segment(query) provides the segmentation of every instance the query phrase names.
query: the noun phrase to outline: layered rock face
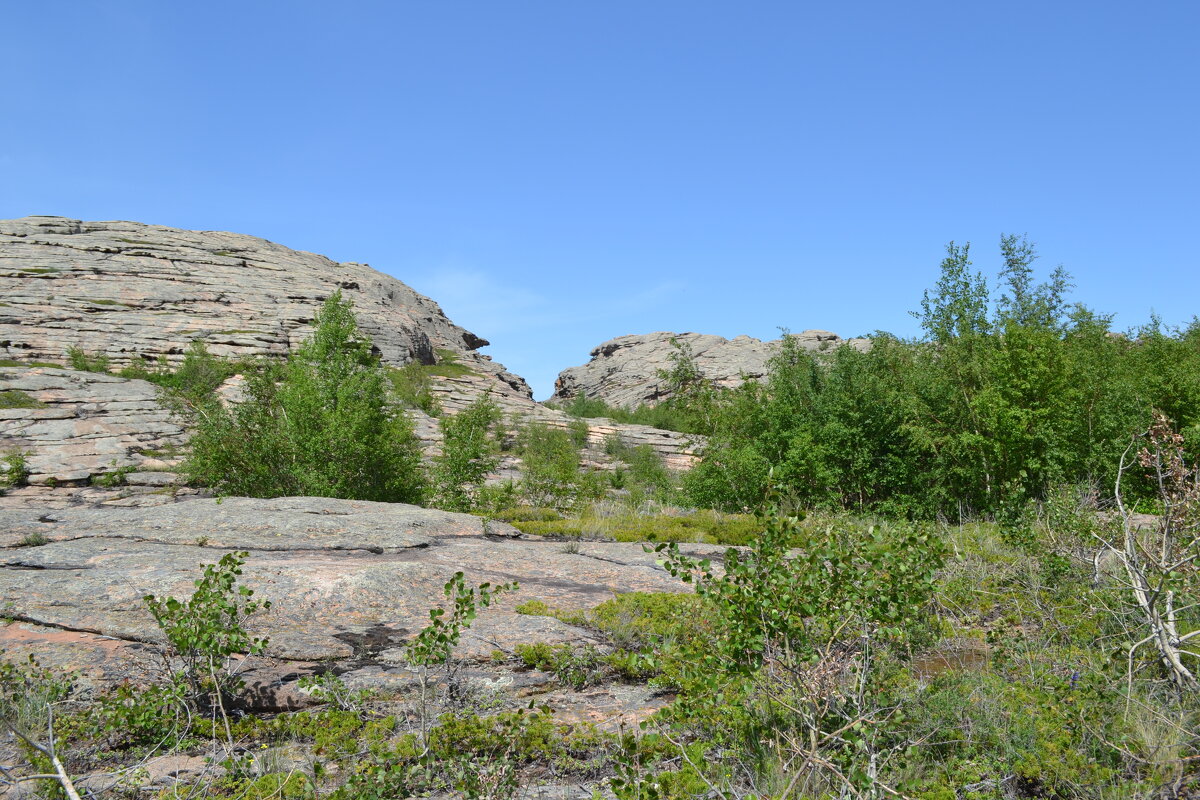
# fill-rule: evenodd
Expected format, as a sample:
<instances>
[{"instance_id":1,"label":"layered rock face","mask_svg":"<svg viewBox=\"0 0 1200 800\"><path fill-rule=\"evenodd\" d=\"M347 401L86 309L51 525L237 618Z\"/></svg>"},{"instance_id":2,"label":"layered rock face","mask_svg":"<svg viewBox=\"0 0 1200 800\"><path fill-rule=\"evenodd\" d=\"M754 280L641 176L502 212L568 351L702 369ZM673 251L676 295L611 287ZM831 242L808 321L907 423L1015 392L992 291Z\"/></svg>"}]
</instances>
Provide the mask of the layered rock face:
<instances>
[{"instance_id":1,"label":"layered rock face","mask_svg":"<svg viewBox=\"0 0 1200 800\"><path fill-rule=\"evenodd\" d=\"M173 489L175 476L166 471L176 463L176 455L188 437L180 421L159 403L157 387L145 381L124 379L113 375L48 368L0 367L0 393L18 393L32 402L28 408L0 408L0 452L21 454L29 486L14 490L0 505L37 505L71 496L80 501L113 502L139 495L143 502L172 500L180 490ZM89 486L93 477L108 474L123 486Z\"/></svg>"},{"instance_id":2,"label":"layered rock face","mask_svg":"<svg viewBox=\"0 0 1200 800\"><path fill-rule=\"evenodd\" d=\"M488 342L449 321L435 302L365 264L337 262L250 236L220 232L197 232L131 222L88 222L58 217L29 217L0 223L0 359L62 363L69 347L106 355L117 368L139 361L154 362L161 356L178 363L190 341L202 340L214 354L234 357L283 356L310 333L309 323L325 298L339 289L353 301L361 329L370 336L385 363L400 366L413 361L434 364L438 348L454 351L465 365L486 378L492 392L523 398L532 396L526 382L475 351Z\"/></svg>"},{"instance_id":3,"label":"layered rock face","mask_svg":"<svg viewBox=\"0 0 1200 800\"><path fill-rule=\"evenodd\" d=\"M767 363L780 340L764 341L747 336L739 336L731 340L719 336L694 333L655 332L647 334L621 336L603 343L591 351L591 359L587 364L563 370L556 381L554 401L568 402L579 396L602 400L611 406L632 408L642 404L653 404L668 398L669 390L660 373L674 367L672 357L681 351L671 342L689 347L699 370L705 379L719 386L734 387L748 380L759 380L767 374ZM807 330L790 336L802 347L809 350L823 350L830 347L847 345L862 349L870 346L867 339L843 339L835 333L819 330Z\"/></svg>"}]
</instances>

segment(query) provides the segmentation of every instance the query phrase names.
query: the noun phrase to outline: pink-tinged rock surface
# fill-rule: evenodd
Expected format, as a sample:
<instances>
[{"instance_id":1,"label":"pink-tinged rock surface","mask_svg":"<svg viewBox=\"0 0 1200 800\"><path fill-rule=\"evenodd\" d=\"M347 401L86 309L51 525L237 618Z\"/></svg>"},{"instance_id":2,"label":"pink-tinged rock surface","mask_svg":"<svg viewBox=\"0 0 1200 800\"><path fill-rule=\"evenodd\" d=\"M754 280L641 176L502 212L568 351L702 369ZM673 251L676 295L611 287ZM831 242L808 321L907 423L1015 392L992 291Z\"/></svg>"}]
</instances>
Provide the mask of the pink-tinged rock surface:
<instances>
[{"instance_id":1,"label":"pink-tinged rock surface","mask_svg":"<svg viewBox=\"0 0 1200 800\"><path fill-rule=\"evenodd\" d=\"M471 516L402 505L314 498L230 499L201 499L150 508L112 509L0 510L0 606L11 623L0 628L0 646L11 660L32 652L46 665L74 671L96 685L143 679L160 659L162 636L141 598L147 594L189 597L203 567L231 551L249 552L240 582L274 605L250 621L251 630L270 638L269 655L246 674L263 707L295 707L305 700L295 693L294 679L319 664L341 671L353 685L399 691L412 687L414 676L403 655L403 645L429 621L429 609L444 604L443 585L460 570L469 585L519 582L520 590L501 595L464 636L457 653L502 686L513 685L511 656L519 644L535 642L605 647L596 633L551 618L516 614L514 607L532 598L561 609L587 609L624 592L677 592L689 590L638 544L583 542L577 552L565 552L562 543L524 535L508 525ZM636 691L622 689L571 700L571 719L608 722L634 719L659 703L643 688ZM554 688L548 676L522 675L515 686L537 693ZM684 550L711 557L721 548L693 544ZM491 667L497 652L509 667Z\"/></svg>"}]
</instances>

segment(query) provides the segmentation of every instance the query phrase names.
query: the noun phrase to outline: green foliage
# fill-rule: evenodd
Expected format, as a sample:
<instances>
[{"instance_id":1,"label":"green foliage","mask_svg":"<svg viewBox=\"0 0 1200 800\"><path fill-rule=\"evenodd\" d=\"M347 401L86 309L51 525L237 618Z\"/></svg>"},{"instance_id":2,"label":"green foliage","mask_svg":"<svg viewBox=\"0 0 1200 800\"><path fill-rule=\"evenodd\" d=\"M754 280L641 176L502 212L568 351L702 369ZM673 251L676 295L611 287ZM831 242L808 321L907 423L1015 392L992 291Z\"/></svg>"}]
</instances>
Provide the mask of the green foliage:
<instances>
[{"instance_id":1,"label":"green foliage","mask_svg":"<svg viewBox=\"0 0 1200 800\"><path fill-rule=\"evenodd\" d=\"M924 295L919 316L925 335L921 341L903 341L879 332L866 352L850 347L809 353L787 335L769 364L768 379L721 392L702 387L690 400L708 438L701 463L684 478L684 494L694 504L734 511L755 509L764 501L771 469L774 483L798 505L863 510L898 516L962 519L1003 515L1041 498L1056 484L1096 483L1111 492L1119 457L1132 434L1145 428L1154 407L1163 410L1191 444L1200 442L1200 325L1167 333L1155 322L1129 337L1112 334L1111 319L1065 302L1070 280L1060 268L1045 283L1034 283L1034 248L1021 237L1004 236L1000 247L1004 263L996 290L972 267L968 247L950 244L938 284ZM1151 487L1141 484L1130 488L1144 498Z\"/></svg>"},{"instance_id":2,"label":"green foliage","mask_svg":"<svg viewBox=\"0 0 1200 800\"><path fill-rule=\"evenodd\" d=\"M744 551L727 549L721 574L714 572L709 561L684 557L674 543L658 544L654 551L664 555L666 570L695 586L697 594L709 604L716 616L718 643L702 656L705 664L723 671L757 669L768 652L781 648L801 658L814 652L829 620L852 619L892 637L900 637L920 616L931 595L935 576L942 561L942 543L927 530L903 524L867 528L865 532L832 527L819 531L801 526L798 519L775 512L766 517L762 534Z\"/></svg>"},{"instance_id":3,"label":"green foliage","mask_svg":"<svg viewBox=\"0 0 1200 800\"><path fill-rule=\"evenodd\" d=\"M422 410L428 415L436 417L441 415L442 411L439 401L433 391L434 377L457 378L475 374L474 370L459 362L459 354L452 350L439 348L435 350L437 361L429 365L414 360L401 368L389 367L387 373L395 394L399 401L407 407Z\"/></svg>"},{"instance_id":4,"label":"green foliage","mask_svg":"<svg viewBox=\"0 0 1200 800\"><path fill-rule=\"evenodd\" d=\"M605 489L600 476L582 471L579 466L580 450L568 431L531 420L518 431L516 447L521 459L522 476L518 490L528 504L538 507L550 507L561 510L572 507L584 501L598 499L604 495Z\"/></svg>"},{"instance_id":5,"label":"green foliage","mask_svg":"<svg viewBox=\"0 0 1200 800\"><path fill-rule=\"evenodd\" d=\"M255 372L261 369L260 365L217 357L210 353L202 341L194 340L184 353L184 359L176 369L170 369L163 356L154 370L140 362L124 368L119 373L122 377L145 380L163 387L168 404L187 413L193 413L197 409L212 403L216 389L228 379L240 373Z\"/></svg>"},{"instance_id":6,"label":"green foliage","mask_svg":"<svg viewBox=\"0 0 1200 800\"><path fill-rule=\"evenodd\" d=\"M35 531L28 534L24 537L14 546L21 547L38 547L46 544L50 541L44 534L39 531Z\"/></svg>"},{"instance_id":7,"label":"green foliage","mask_svg":"<svg viewBox=\"0 0 1200 800\"><path fill-rule=\"evenodd\" d=\"M431 480L434 506L453 511L469 511L476 505L479 491L487 475L495 470L499 462L492 429L502 416L499 407L486 396L482 396L457 415L442 417L439 422L443 436L442 452L434 460L431 471Z\"/></svg>"},{"instance_id":8,"label":"green foliage","mask_svg":"<svg viewBox=\"0 0 1200 800\"><path fill-rule=\"evenodd\" d=\"M45 404L39 401L24 391L15 389L9 389L0 391L0 409L23 409L46 408Z\"/></svg>"},{"instance_id":9,"label":"green foliage","mask_svg":"<svg viewBox=\"0 0 1200 800\"><path fill-rule=\"evenodd\" d=\"M439 402L432 390L433 382L427 366L414 361L400 368L388 366L387 373L393 392L399 402L406 407L420 410L433 417L441 416L442 410Z\"/></svg>"},{"instance_id":10,"label":"green foliage","mask_svg":"<svg viewBox=\"0 0 1200 800\"><path fill-rule=\"evenodd\" d=\"M62 675L42 666L31 654L23 665L0 659L0 720L9 727L31 738L39 738L45 733L50 707L66 699L71 694L75 679L75 675Z\"/></svg>"},{"instance_id":11,"label":"green foliage","mask_svg":"<svg viewBox=\"0 0 1200 800\"><path fill-rule=\"evenodd\" d=\"M222 698L235 696L242 686L233 655L258 655L265 651L268 641L265 637L253 637L244 626L251 616L270 609L270 600L252 600L253 590L236 584L248 553L238 552L225 554L217 564L205 565L202 577L195 582L196 590L188 600L146 595L143 600L182 664L181 678L187 685L191 701L222 703Z\"/></svg>"},{"instance_id":12,"label":"green foliage","mask_svg":"<svg viewBox=\"0 0 1200 800\"><path fill-rule=\"evenodd\" d=\"M538 522L559 521L565 519L562 513L552 508L525 506L517 506L498 510L490 514L491 518L510 523L527 522Z\"/></svg>"},{"instance_id":13,"label":"green foliage","mask_svg":"<svg viewBox=\"0 0 1200 800\"><path fill-rule=\"evenodd\" d=\"M61 364L51 362L35 361L22 361L11 359L0 359L0 367L38 368L62 368ZM6 304L0 304L1 306Z\"/></svg>"},{"instance_id":14,"label":"green foliage","mask_svg":"<svg viewBox=\"0 0 1200 800\"><path fill-rule=\"evenodd\" d=\"M558 680L574 689L579 690L600 682L603 678L602 661L600 654L592 646L576 647L567 644L553 645L541 642L516 645L516 654L528 667L553 673Z\"/></svg>"},{"instance_id":15,"label":"green foliage","mask_svg":"<svg viewBox=\"0 0 1200 800\"><path fill-rule=\"evenodd\" d=\"M317 699L330 704L341 711L361 712L374 693L368 689L351 690L343 680L332 672L327 671L304 676L298 682L299 688L308 692Z\"/></svg>"},{"instance_id":16,"label":"green foliage","mask_svg":"<svg viewBox=\"0 0 1200 800\"><path fill-rule=\"evenodd\" d=\"M118 468L115 467L116 462L114 458L110 465L114 468L106 472L94 474L91 479L91 484L103 488L112 488L123 485L126 481L127 475L135 471L136 467L130 466Z\"/></svg>"},{"instance_id":17,"label":"green foliage","mask_svg":"<svg viewBox=\"0 0 1200 800\"><path fill-rule=\"evenodd\" d=\"M80 732L91 738L102 740L109 748L120 749L143 746L174 745L183 737L190 719L186 709L187 684L177 677L163 685L135 686L126 682L99 696L94 704L88 709L85 730Z\"/></svg>"},{"instance_id":18,"label":"green foliage","mask_svg":"<svg viewBox=\"0 0 1200 800\"><path fill-rule=\"evenodd\" d=\"M390 407L386 377L367 340L360 335L350 305L338 292L329 298L316 318L314 334L277 370L261 370L248 379L246 401L231 409L213 401L197 409L197 428L185 469L190 479L227 494L261 497L302 495L396 502L417 502L424 495L419 445L409 418Z\"/></svg>"},{"instance_id":19,"label":"green foliage","mask_svg":"<svg viewBox=\"0 0 1200 800\"><path fill-rule=\"evenodd\" d=\"M572 442L576 448L582 448L587 445L589 433L589 427L585 420L578 418L572 418L568 424L568 432Z\"/></svg>"},{"instance_id":20,"label":"green foliage","mask_svg":"<svg viewBox=\"0 0 1200 800\"><path fill-rule=\"evenodd\" d=\"M430 623L404 647L406 659L413 665L428 667L443 664L449 659L463 632L472 624L480 609L488 607L496 596L507 591L516 591L520 586L515 582L493 586L486 582L475 588L466 588L463 572L456 572L444 587L444 595L452 603L448 616L446 609L436 608L429 610Z\"/></svg>"},{"instance_id":21,"label":"green foliage","mask_svg":"<svg viewBox=\"0 0 1200 800\"><path fill-rule=\"evenodd\" d=\"M597 398L589 398L583 395L578 395L569 402L564 404L546 403L547 407L560 409L573 417L584 419L595 418L606 418L618 423L644 425L664 430L670 430L688 433L696 432L689 429L687 416L680 412L670 400L652 405L640 405L632 409L611 406Z\"/></svg>"},{"instance_id":22,"label":"green foliage","mask_svg":"<svg viewBox=\"0 0 1200 800\"><path fill-rule=\"evenodd\" d=\"M523 709L488 716L444 714L430 731L428 747L422 748L414 735L403 736L389 748L379 750L372 758L356 760L350 780L332 796L337 800L388 800L450 792L467 799L512 797L518 791L521 768L534 763L547 766L557 775L588 775L598 770L597 758L609 739L587 726L569 726L556 723L547 709Z\"/></svg>"},{"instance_id":23,"label":"green foliage","mask_svg":"<svg viewBox=\"0 0 1200 800\"><path fill-rule=\"evenodd\" d=\"M102 373L108 373L110 366L110 357L103 353L89 353L76 346L71 346L66 353L71 368L78 371Z\"/></svg>"}]
</instances>

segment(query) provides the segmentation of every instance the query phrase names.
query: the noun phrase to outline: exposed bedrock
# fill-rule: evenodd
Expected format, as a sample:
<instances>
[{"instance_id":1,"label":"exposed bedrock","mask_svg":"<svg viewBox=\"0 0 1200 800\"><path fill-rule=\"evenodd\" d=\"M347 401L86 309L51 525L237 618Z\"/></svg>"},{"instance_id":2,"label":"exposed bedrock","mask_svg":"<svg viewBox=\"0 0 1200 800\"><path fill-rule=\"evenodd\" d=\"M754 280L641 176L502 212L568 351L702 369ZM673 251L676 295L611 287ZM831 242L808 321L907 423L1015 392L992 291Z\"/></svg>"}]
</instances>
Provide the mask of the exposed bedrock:
<instances>
[{"instance_id":1,"label":"exposed bedrock","mask_svg":"<svg viewBox=\"0 0 1200 800\"><path fill-rule=\"evenodd\" d=\"M257 674L272 705L296 702L291 681L321 664L335 668L352 683L379 688L402 688L413 680L400 648L429 621L428 610L443 603L442 585L457 571L464 571L467 584L520 582L520 591L502 596L478 620L460 644L459 655L484 669L495 651L510 655L519 642L602 644L592 632L550 618L515 614L515 605L533 598L562 609L589 609L619 593L634 591L686 591L686 585L669 575L640 544L583 542L576 552L564 552L561 543L525 536L507 524L413 506L315 498L228 499L221 501L198 499L155 508L123 509L0 510L0 602L13 623L0 628L0 645L11 661L33 652L44 665L81 671L85 680L101 685L137 676L153 659L163 638L141 599L145 594L189 596L203 564L217 562L225 552L249 551L241 582L272 602L271 610L250 622L254 634L270 636L269 657ZM721 547L684 544L685 552L712 557ZM521 674L512 679L527 685L536 678L549 688L550 677Z\"/></svg>"}]
</instances>

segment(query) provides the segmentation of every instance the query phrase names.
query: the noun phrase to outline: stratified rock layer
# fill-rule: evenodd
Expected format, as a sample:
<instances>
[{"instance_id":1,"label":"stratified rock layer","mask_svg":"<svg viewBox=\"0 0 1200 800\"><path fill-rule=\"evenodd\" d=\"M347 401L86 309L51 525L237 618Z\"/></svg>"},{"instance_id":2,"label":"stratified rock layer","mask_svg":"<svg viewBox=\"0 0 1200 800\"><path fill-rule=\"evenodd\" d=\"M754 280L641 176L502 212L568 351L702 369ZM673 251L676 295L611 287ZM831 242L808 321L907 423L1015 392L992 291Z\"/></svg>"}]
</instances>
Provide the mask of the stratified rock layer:
<instances>
[{"instance_id":1,"label":"stratified rock layer","mask_svg":"<svg viewBox=\"0 0 1200 800\"><path fill-rule=\"evenodd\" d=\"M259 238L233 233L183 230L133 222L88 222L58 217L28 217L0 223L0 359L63 363L69 347L106 355L118 367L138 362L155 363L160 356L177 363L191 341L202 340L214 354L235 357L282 356L310 334L309 324L323 301L338 288L354 303L360 327L373 341L385 363L401 366L410 362L435 363L438 348L456 352L464 365L486 377L493 392L529 398L526 382L474 351L488 342L448 320L438 305L397 280L360 263L338 263L319 255L294 250Z\"/></svg>"},{"instance_id":2,"label":"stratified rock layer","mask_svg":"<svg viewBox=\"0 0 1200 800\"><path fill-rule=\"evenodd\" d=\"M158 401L157 387L145 381L124 379L113 375L57 369L0 367L0 391L22 393L40 406L31 408L0 408L0 442L24 454L32 483L84 481L115 466L129 467L182 444L186 436L181 424Z\"/></svg>"},{"instance_id":3,"label":"stratified rock layer","mask_svg":"<svg viewBox=\"0 0 1200 800\"><path fill-rule=\"evenodd\" d=\"M709 334L656 332L647 334L621 336L603 343L591 351L591 359L587 364L566 369L557 378L553 400L567 403L579 396L602 400L611 406L631 408L644 404L654 404L668 398L670 390L661 373L670 371L676 364L671 358L680 352L673 342L690 348L696 366L706 380L718 386L735 387L747 380L759 380L767 374L767 363L780 340L763 341L747 336L739 336L731 340ZM807 330L790 336L802 347L809 350L821 350L835 346L848 345L860 348L870 346L867 339L844 339L829 331Z\"/></svg>"}]
</instances>

